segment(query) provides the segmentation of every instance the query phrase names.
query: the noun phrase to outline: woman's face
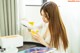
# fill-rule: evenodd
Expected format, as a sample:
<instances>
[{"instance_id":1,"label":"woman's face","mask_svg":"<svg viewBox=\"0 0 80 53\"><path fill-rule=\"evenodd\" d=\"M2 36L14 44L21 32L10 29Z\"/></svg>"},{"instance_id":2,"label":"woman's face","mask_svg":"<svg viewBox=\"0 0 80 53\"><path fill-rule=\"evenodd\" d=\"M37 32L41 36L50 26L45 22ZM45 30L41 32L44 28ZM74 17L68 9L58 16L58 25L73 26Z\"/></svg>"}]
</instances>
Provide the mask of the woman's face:
<instances>
[{"instance_id":1,"label":"woman's face","mask_svg":"<svg viewBox=\"0 0 80 53\"><path fill-rule=\"evenodd\" d=\"M42 18L45 23L48 23L47 17L42 9L41 14Z\"/></svg>"}]
</instances>

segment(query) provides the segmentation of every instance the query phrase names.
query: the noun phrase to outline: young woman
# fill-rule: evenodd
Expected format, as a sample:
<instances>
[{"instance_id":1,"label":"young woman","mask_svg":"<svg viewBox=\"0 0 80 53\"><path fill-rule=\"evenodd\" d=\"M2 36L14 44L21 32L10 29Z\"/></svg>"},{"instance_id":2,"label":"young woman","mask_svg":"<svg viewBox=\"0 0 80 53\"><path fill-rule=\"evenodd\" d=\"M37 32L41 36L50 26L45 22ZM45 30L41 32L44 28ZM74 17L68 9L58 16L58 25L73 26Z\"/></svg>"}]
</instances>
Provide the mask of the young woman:
<instances>
[{"instance_id":1,"label":"young woman","mask_svg":"<svg viewBox=\"0 0 80 53\"><path fill-rule=\"evenodd\" d=\"M66 49L68 48L68 41L67 37L66 30L62 21L59 13L58 6L53 2L47 2L43 4L40 10L41 15L44 22L47 23L48 23L48 27L44 35L44 38L43 38L38 34L34 34L33 37L34 39L47 47L56 48L58 53L66 53ZM46 40L48 41L45 41Z\"/></svg>"}]
</instances>

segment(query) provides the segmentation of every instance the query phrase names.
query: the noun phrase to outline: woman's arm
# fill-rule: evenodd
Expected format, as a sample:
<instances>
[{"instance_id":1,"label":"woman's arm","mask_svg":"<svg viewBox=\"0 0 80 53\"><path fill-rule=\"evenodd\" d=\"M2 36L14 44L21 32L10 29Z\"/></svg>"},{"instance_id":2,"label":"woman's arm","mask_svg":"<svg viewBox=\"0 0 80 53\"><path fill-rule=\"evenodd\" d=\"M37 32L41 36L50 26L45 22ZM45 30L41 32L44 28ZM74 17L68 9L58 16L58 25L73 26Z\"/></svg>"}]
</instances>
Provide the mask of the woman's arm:
<instances>
[{"instance_id":1,"label":"woman's arm","mask_svg":"<svg viewBox=\"0 0 80 53\"><path fill-rule=\"evenodd\" d=\"M40 43L46 46L46 47L50 47L49 44L47 44L43 38L38 34L34 34L33 36L32 34L33 39L34 39Z\"/></svg>"},{"instance_id":2,"label":"woman's arm","mask_svg":"<svg viewBox=\"0 0 80 53\"><path fill-rule=\"evenodd\" d=\"M46 42L44 42L46 41L42 38L39 42L47 47L50 47L48 43Z\"/></svg>"}]
</instances>

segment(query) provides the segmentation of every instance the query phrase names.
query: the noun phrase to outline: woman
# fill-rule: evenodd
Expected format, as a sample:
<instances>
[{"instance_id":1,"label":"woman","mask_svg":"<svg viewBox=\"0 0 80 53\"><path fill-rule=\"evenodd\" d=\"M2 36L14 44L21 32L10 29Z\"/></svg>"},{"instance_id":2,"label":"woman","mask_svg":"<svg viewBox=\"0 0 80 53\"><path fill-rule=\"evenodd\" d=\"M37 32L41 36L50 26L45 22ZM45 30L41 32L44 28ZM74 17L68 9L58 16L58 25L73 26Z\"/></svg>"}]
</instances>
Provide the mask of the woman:
<instances>
[{"instance_id":1,"label":"woman","mask_svg":"<svg viewBox=\"0 0 80 53\"><path fill-rule=\"evenodd\" d=\"M62 21L59 13L58 6L53 2L47 2L43 4L40 10L41 15L44 22L47 23L48 23L48 27L44 35L44 38L42 38L39 34L35 34L34 33L33 38L39 42L47 47L51 47L52 49L52 47L57 49L57 52L61 53L65 53L67 48L68 48L68 41L66 31L64 25ZM47 41L44 40L47 39Z\"/></svg>"}]
</instances>

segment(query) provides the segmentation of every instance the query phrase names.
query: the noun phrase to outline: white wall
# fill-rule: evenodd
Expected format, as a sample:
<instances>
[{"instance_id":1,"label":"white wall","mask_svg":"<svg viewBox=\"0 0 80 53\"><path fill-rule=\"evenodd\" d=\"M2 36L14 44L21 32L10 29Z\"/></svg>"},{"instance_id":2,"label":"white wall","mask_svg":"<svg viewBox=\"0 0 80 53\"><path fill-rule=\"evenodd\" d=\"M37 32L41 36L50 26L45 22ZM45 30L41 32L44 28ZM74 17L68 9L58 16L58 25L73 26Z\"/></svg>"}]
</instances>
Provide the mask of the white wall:
<instances>
[{"instance_id":1,"label":"white wall","mask_svg":"<svg viewBox=\"0 0 80 53\"><path fill-rule=\"evenodd\" d=\"M78 3L67 3L69 4L65 6L67 7L60 8L63 10L61 10L62 14L61 12L62 16L63 20L64 20L65 26L66 26L69 39L70 42L73 50L72 49L73 53L79 53L79 38L80 34L79 31L80 27L79 29L80 21L78 20L80 20L79 16L80 17L79 13L80 15L80 10L79 12L80 6L79 8L80 4ZM65 9L65 10L64 11L64 9Z\"/></svg>"},{"instance_id":2,"label":"white wall","mask_svg":"<svg viewBox=\"0 0 80 53\"><path fill-rule=\"evenodd\" d=\"M77 6L73 4L75 6L72 6L72 4L67 4L69 5L61 8L60 7L61 14L66 27L68 36L69 38L70 43L73 48L73 49L74 53L77 53L75 52L79 53L77 51L79 51L78 47L79 47L78 43L79 44L78 40L79 40L78 36L79 38L79 29L78 25L80 25L79 18L80 20L79 16L80 18L79 13L80 13L79 10L80 9L79 6ZM73 46L74 46L75 47L73 47ZM76 48L76 49L75 50L75 48Z\"/></svg>"},{"instance_id":3,"label":"white wall","mask_svg":"<svg viewBox=\"0 0 80 53\"><path fill-rule=\"evenodd\" d=\"M42 6L26 6L26 1L28 0L24 1L26 0L19 0L19 17L20 19L25 18L28 20L35 21L33 20L38 21L40 20L40 7ZM35 20L36 19L38 20Z\"/></svg>"},{"instance_id":4,"label":"white wall","mask_svg":"<svg viewBox=\"0 0 80 53\"><path fill-rule=\"evenodd\" d=\"M26 6L25 9L25 16L27 19L27 20L36 22L37 24L37 22L41 22L41 18L40 11L41 6Z\"/></svg>"},{"instance_id":5,"label":"white wall","mask_svg":"<svg viewBox=\"0 0 80 53\"><path fill-rule=\"evenodd\" d=\"M42 20L41 21L40 8L42 6L25 6L26 4L25 3L27 2L23 2L26 0L18 0L19 2L19 6L18 4L19 8L19 15L18 13L19 17L18 15L19 19L17 20L21 23L17 23L19 24L17 25L21 27L18 27L20 31L20 34L24 37L24 41L32 41L31 34L29 34L29 31L28 33L27 28L21 25L22 23L20 22L24 19L26 19L28 21L34 21L36 25L37 25L41 24Z\"/></svg>"}]
</instances>

